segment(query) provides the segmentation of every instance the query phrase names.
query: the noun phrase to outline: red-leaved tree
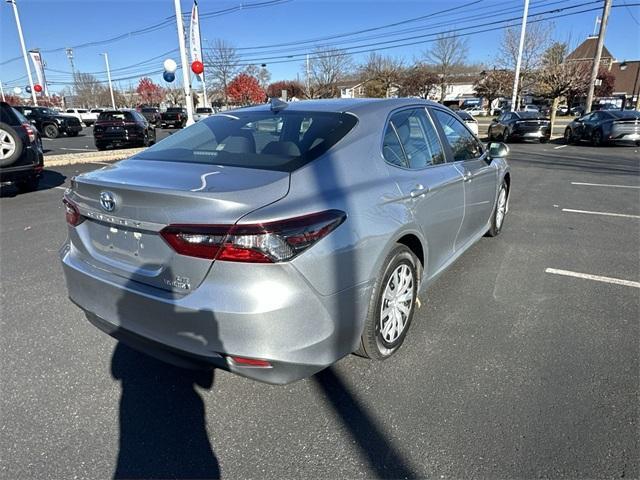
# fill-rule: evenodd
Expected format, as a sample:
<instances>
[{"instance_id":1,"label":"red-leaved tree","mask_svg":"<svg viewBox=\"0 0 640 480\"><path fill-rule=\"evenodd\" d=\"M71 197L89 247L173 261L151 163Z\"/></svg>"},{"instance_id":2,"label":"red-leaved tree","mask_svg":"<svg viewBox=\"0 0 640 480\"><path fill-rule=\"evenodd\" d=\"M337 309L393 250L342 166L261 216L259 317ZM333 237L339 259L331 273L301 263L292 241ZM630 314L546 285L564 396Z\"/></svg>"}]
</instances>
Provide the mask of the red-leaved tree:
<instances>
[{"instance_id":1,"label":"red-leaved tree","mask_svg":"<svg viewBox=\"0 0 640 480\"><path fill-rule=\"evenodd\" d=\"M304 89L302 85L296 81L282 80L270 84L267 88L267 96L273 98L279 98L282 94L282 90L287 90L287 98L290 99L294 97L298 98L302 98L304 95Z\"/></svg>"},{"instance_id":2,"label":"red-leaved tree","mask_svg":"<svg viewBox=\"0 0 640 480\"><path fill-rule=\"evenodd\" d=\"M136 91L140 97L143 102L148 105L157 105L163 101L164 97L164 89L160 86L154 83L151 79L147 77L141 78L137 87Z\"/></svg>"},{"instance_id":3,"label":"red-leaved tree","mask_svg":"<svg viewBox=\"0 0 640 480\"><path fill-rule=\"evenodd\" d=\"M5 94L5 101L11 105L14 106L18 106L23 105L23 101L21 97L16 95L10 94Z\"/></svg>"},{"instance_id":4,"label":"red-leaved tree","mask_svg":"<svg viewBox=\"0 0 640 480\"><path fill-rule=\"evenodd\" d=\"M232 101L237 104L246 105L258 103L262 103L265 99L265 93L260 86L258 79L245 73L239 73L229 84L227 88L227 94Z\"/></svg>"}]
</instances>

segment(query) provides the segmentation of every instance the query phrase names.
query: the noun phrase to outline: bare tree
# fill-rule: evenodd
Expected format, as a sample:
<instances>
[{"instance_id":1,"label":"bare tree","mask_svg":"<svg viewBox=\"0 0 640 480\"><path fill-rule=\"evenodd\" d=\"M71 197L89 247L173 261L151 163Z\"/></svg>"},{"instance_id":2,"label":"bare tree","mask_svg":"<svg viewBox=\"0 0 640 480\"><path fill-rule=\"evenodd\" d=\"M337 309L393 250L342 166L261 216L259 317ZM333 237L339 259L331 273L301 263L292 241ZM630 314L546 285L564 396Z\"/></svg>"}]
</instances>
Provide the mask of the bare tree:
<instances>
[{"instance_id":1,"label":"bare tree","mask_svg":"<svg viewBox=\"0 0 640 480\"><path fill-rule=\"evenodd\" d=\"M590 80L590 73L581 62L566 62L566 58L569 52L569 48L566 43L554 42L545 52L542 58L541 63L542 68L538 70L536 75L538 92L553 100L550 115L551 131L553 131L559 100L561 96L567 96L576 91L586 91Z\"/></svg>"},{"instance_id":2,"label":"bare tree","mask_svg":"<svg viewBox=\"0 0 640 480\"><path fill-rule=\"evenodd\" d=\"M207 78L212 79L217 88L223 92L223 102L226 107L228 104L227 90L229 82L240 72L239 59L236 48L226 41L222 39L215 39L209 46L205 53L205 62L208 69L208 74Z\"/></svg>"},{"instance_id":3,"label":"bare tree","mask_svg":"<svg viewBox=\"0 0 640 480\"><path fill-rule=\"evenodd\" d=\"M266 90L267 86L268 86L271 79L271 74L265 66L249 65L244 69L244 73L257 78L260 85L263 90Z\"/></svg>"},{"instance_id":4,"label":"bare tree","mask_svg":"<svg viewBox=\"0 0 640 480\"><path fill-rule=\"evenodd\" d=\"M338 92L338 83L344 79L352 68L352 63L351 58L346 51L334 48L321 47L317 47L310 56L309 65L309 90L306 95L310 98L329 98L337 96ZM306 64L302 66L306 70Z\"/></svg>"},{"instance_id":5,"label":"bare tree","mask_svg":"<svg viewBox=\"0 0 640 480\"><path fill-rule=\"evenodd\" d=\"M389 56L382 55L375 52L371 52L365 63L360 68L361 75L366 82L365 87L367 97L375 97L380 98L389 96L392 86L399 82L403 69L403 64L402 60Z\"/></svg>"},{"instance_id":6,"label":"bare tree","mask_svg":"<svg viewBox=\"0 0 640 480\"><path fill-rule=\"evenodd\" d=\"M426 65L418 64L413 67L405 69L402 73L399 80L400 86L399 94L402 96L419 97L419 98L428 99L430 94L434 91L435 87L439 84L439 77L434 73Z\"/></svg>"},{"instance_id":7,"label":"bare tree","mask_svg":"<svg viewBox=\"0 0 640 480\"><path fill-rule=\"evenodd\" d=\"M520 72L520 80L517 95L517 103L518 105L522 91L533 89L535 82L535 71L540 68L543 56L549 45L553 29L553 25L540 23L532 23L527 25L524 43ZM500 67L514 71L517 63L519 46L520 29L511 27L505 30L499 49L498 54L497 63ZM512 107L516 109L517 105Z\"/></svg>"},{"instance_id":8,"label":"bare tree","mask_svg":"<svg viewBox=\"0 0 640 480\"><path fill-rule=\"evenodd\" d=\"M501 69L494 69L481 74L480 78L474 83L474 90L477 95L486 99L488 103L489 113L493 115L492 104L496 98L508 96L511 92L514 79L512 71Z\"/></svg>"},{"instance_id":9,"label":"bare tree","mask_svg":"<svg viewBox=\"0 0 640 480\"><path fill-rule=\"evenodd\" d=\"M165 95L165 99L170 105L177 106L182 105L185 99L184 90L182 87L178 87L170 83L165 82L165 88L164 86Z\"/></svg>"},{"instance_id":10,"label":"bare tree","mask_svg":"<svg viewBox=\"0 0 640 480\"><path fill-rule=\"evenodd\" d=\"M444 100L447 88L450 83L452 75L463 65L468 52L468 43L467 39L455 36L453 33L440 34L429 50L423 53L425 60L432 65L440 80L439 84L440 90L440 102Z\"/></svg>"},{"instance_id":11,"label":"bare tree","mask_svg":"<svg viewBox=\"0 0 640 480\"><path fill-rule=\"evenodd\" d=\"M77 106L88 107L100 105L101 98L107 90L95 76L91 74L78 72L74 77L75 99Z\"/></svg>"}]
</instances>

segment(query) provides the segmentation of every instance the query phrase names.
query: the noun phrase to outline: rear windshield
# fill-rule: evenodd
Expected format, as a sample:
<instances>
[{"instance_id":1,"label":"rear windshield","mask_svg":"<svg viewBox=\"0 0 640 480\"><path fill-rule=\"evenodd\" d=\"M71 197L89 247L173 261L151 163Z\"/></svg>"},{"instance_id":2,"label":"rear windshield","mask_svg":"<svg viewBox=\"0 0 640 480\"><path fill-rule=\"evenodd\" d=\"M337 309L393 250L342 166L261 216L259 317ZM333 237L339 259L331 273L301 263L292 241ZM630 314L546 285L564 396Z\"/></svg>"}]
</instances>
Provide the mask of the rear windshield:
<instances>
[{"instance_id":1,"label":"rear windshield","mask_svg":"<svg viewBox=\"0 0 640 480\"><path fill-rule=\"evenodd\" d=\"M102 121L115 121L134 120L130 112L108 111L110 112L101 112L97 120Z\"/></svg>"},{"instance_id":2,"label":"rear windshield","mask_svg":"<svg viewBox=\"0 0 640 480\"><path fill-rule=\"evenodd\" d=\"M20 113L20 112L14 109L6 104L0 105L0 121L9 125L16 126L22 123L28 123Z\"/></svg>"},{"instance_id":3,"label":"rear windshield","mask_svg":"<svg viewBox=\"0 0 640 480\"><path fill-rule=\"evenodd\" d=\"M536 119L541 118L539 119L546 118L538 112L516 112L519 117L523 119Z\"/></svg>"},{"instance_id":4,"label":"rear windshield","mask_svg":"<svg viewBox=\"0 0 640 480\"><path fill-rule=\"evenodd\" d=\"M212 109L211 108L203 107L201 108L196 108L196 113L212 113Z\"/></svg>"},{"instance_id":5,"label":"rear windshield","mask_svg":"<svg viewBox=\"0 0 640 480\"><path fill-rule=\"evenodd\" d=\"M158 111L158 109L156 108L143 108L140 110L144 113L154 112L154 113Z\"/></svg>"},{"instance_id":6,"label":"rear windshield","mask_svg":"<svg viewBox=\"0 0 640 480\"><path fill-rule=\"evenodd\" d=\"M168 112L182 112L185 110L182 108L169 108L165 111Z\"/></svg>"},{"instance_id":7,"label":"rear windshield","mask_svg":"<svg viewBox=\"0 0 640 480\"><path fill-rule=\"evenodd\" d=\"M357 124L357 118L351 114L327 112L280 112L275 114L270 112L244 112L237 110L230 114L218 114L204 119L185 129L173 134L135 157L141 159L209 164L291 172L320 156L344 137Z\"/></svg>"}]
</instances>

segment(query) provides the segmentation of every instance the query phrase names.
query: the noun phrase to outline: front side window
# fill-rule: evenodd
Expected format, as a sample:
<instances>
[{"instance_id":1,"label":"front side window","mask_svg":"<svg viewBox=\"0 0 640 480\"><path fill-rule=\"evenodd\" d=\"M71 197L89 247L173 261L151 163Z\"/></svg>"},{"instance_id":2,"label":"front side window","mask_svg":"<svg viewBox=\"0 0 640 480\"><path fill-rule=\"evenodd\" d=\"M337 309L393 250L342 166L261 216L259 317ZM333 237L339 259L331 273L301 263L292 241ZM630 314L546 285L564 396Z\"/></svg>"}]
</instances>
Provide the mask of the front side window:
<instances>
[{"instance_id":1,"label":"front side window","mask_svg":"<svg viewBox=\"0 0 640 480\"><path fill-rule=\"evenodd\" d=\"M435 116L440 124L444 132L446 140L451 148L453 153L453 161L462 161L474 159L480 157L483 152L481 145L471 132L464 126L462 122L451 114L435 108Z\"/></svg>"},{"instance_id":2,"label":"front side window","mask_svg":"<svg viewBox=\"0 0 640 480\"><path fill-rule=\"evenodd\" d=\"M387 127L383 147L383 154L390 163L414 169L418 169L444 162L444 155L435 129L422 107L417 109L406 110L396 113L392 116ZM404 155L404 164L397 163L402 159L400 152ZM392 132L396 134L395 141Z\"/></svg>"}]
</instances>

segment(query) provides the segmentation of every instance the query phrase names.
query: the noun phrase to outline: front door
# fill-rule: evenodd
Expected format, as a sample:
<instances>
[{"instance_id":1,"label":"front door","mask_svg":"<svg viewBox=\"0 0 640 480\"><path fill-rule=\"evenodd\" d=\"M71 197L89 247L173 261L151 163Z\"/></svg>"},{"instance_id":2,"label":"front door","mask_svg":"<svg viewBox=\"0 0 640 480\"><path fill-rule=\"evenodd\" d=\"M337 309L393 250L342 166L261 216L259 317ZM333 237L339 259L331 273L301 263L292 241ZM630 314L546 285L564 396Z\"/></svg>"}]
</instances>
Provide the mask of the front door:
<instances>
[{"instance_id":1,"label":"front door","mask_svg":"<svg viewBox=\"0 0 640 480\"><path fill-rule=\"evenodd\" d=\"M455 242L455 250L461 248L471 240L487 230L496 199L498 175L497 167L487 160L487 153L478 140L464 124L464 123L452 114L440 109L431 109L441 127L449 147L449 154L453 163L462 175L464 187L465 206L464 217L460 231Z\"/></svg>"}]
</instances>

